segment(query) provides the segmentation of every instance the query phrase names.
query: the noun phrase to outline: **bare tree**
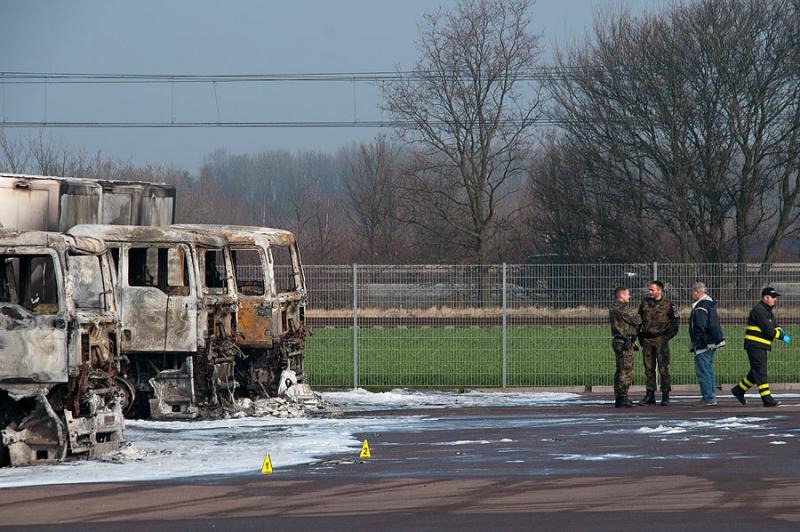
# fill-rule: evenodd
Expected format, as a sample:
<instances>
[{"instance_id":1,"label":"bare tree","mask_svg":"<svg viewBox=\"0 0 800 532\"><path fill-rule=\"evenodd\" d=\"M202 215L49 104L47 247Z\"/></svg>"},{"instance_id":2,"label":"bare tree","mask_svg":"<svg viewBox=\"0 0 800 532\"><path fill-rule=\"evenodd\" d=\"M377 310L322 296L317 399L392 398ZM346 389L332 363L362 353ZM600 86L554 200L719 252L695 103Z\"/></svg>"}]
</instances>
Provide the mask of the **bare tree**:
<instances>
[{"instance_id":1,"label":"bare tree","mask_svg":"<svg viewBox=\"0 0 800 532\"><path fill-rule=\"evenodd\" d=\"M437 10L426 14L419 26L419 57L412 75L387 86L385 107L400 123L401 135L419 150L417 164L405 179L411 202L405 206L409 221L438 234L445 228L469 251L470 259L488 263L495 234L502 226L498 219L498 204L503 202L508 180L522 171L529 146L528 133L534 123L539 107L538 92L532 86L524 86L521 80L537 63L540 54L537 37L530 32L532 0L462 0L453 11Z\"/></svg>"},{"instance_id":2,"label":"bare tree","mask_svg":"<svg viewBox=\"0 0 800 532\"><path fill-rule=\"evenodd\" d=\"M732 248L739 263L747 260L752 250L751 236L766 226L774 227L774 242L777 246L783 234L776 229L792 222L795 200L792 168L796 159L797 107L800 95L797 77L791 73L791 58L797 50L797 23L790 22L792 10L787 0L708 0L675 5L663 12L635 18L625 11L597 18L594 33L584 44L557 55L560 74L549 81L556 105L554 116L563 122L566 135L589 151L595 164L595 178L608 187L607 199L612 200L617 189L641 200L644 216L657 223L651 236L668 232L679 247L675 259L717 261L729 259ZM773 192L776 187L786 192L779 196ZM784 222L778 212L789 211Z\"/></svg>"},{"instance_id":3,"label":"bare tree","mask_svg":"<svg viewBox=\"0 0 800 532\"><path fill-rule=\"evenodd\" d=\"M531 233L537 236L531 247L541 253L553 253L566 262L601 261L626 262L635 257L639 260L662 259L663 241L652 237L653 225L647 217L642 215L643 207L640 194L636 194L637 176L625 172L631 167L623 167L611 183L607 178L608 173L602 169L609 161L596 161L594 152L568 136L551 133L543 138L542 146L534 158L530 169L529 181L533 204L528 223Z\"/></svg>"},{"instance_id":4,"label":"bare tree","mask_svg":"<svg viewBox=\"0 0 800 532\"><path fill-rule=\"evenodd\" d=\"M13 173L23 173L27 171L30 154L23 142L18 138L13 139L6 135L5 131L0 128L0 155L2 155L2 159L0 159L0 169Z\"/></svg>"},{"instance_id":5,"label":"bare tree","mask_svg":"<svg viewBox=\"0 0 800 532\"><path fill-rule=\"evenodd\" d=\"M378 263L392 260L397 257L402 228L397 218L398 210L397 177L400 149L389 141L384 134L380 134L370 143L352 147L346 155L349 165L344 181L347 202L345 208L349 221L353 225L356 237L362 241L361 245L367 261ZM365 262L364 255L358 262Z\"/></svg>"}]
</instances>

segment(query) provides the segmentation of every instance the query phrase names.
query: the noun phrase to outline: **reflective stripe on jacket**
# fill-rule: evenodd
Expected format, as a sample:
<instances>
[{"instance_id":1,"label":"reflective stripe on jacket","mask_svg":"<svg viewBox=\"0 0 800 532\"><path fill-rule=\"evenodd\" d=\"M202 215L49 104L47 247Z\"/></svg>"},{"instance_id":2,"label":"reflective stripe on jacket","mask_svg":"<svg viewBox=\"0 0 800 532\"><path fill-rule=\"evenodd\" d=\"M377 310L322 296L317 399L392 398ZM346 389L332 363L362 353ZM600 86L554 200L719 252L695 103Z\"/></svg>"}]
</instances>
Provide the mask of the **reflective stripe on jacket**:
<instances>
[{"instance_id":1,"label":"reflective stripe on jacket","mask_svg":"<svg viewBox=\"0 0 800 532\"><path fill-rule=\"evenodd\" d=\"M767 305L763 301L759 301L753 308L748 316L747 325L745 332L744 343L745 348L750 347L755 347L767 350L771 349L773 340L783 338L784 334L783 330L776 325L772 308Z\"/></svg>"}]
</instances>

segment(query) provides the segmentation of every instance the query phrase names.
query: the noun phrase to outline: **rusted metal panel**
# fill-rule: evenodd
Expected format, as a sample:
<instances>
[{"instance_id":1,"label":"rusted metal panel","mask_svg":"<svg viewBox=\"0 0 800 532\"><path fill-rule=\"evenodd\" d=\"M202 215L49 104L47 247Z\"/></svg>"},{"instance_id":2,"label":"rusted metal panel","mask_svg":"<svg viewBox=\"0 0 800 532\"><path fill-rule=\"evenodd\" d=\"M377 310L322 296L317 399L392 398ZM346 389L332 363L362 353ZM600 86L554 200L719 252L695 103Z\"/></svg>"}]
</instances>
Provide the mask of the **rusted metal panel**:
<instances>
[{"instance_id":1,"label":"rusted metal panel","mask_svg":"<svg viewBox=\"0 0 800 532\"><path fill-rule=\"evenodd\" d=\"M258 347L269 348L273 346L272 324L273 308L258 299L251 297L240 297L241 306L238 312L237 329L237 336L241 345L249 347Z\"/></svg>"}]
</instances>

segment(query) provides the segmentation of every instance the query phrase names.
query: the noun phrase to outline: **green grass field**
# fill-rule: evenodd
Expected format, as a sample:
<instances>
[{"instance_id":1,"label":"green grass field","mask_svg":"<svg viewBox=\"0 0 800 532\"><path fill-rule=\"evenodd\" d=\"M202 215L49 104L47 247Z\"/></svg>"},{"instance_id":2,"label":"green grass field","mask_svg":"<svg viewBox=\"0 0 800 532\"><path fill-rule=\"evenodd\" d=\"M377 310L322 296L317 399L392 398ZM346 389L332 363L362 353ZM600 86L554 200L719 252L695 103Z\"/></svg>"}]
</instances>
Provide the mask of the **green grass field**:
<instances>
[{"instance_id":1,"label":"green grass field","mask_svg":"<svg viewBox=\"0 0 800 532\"><path fill-rule=\"evenodd\" d=\"M366 387L493 387L502 385L501 327L480 328L364 328L359 330L359 385ZM509 326L507 342L507 381L509 386L581 386L612 385L615 367L608 329L605 325L583 326ZM353 348L352 329L316 329L306 341L305 371L312 386L353 386ZM750 369L742 345L743 327L725 327L728 345L716 352L715 365L719 383L735 383ZM688 332L685 325L678 336L670 342L671 352L670 372L673 384L692 384L696 382L692 356L688 350ZM770 357L770 382L800 382L800 356L796 347L776 344ZM634 385L644 384L642 353L636 352Z\"/></svg>"}]
</instances>

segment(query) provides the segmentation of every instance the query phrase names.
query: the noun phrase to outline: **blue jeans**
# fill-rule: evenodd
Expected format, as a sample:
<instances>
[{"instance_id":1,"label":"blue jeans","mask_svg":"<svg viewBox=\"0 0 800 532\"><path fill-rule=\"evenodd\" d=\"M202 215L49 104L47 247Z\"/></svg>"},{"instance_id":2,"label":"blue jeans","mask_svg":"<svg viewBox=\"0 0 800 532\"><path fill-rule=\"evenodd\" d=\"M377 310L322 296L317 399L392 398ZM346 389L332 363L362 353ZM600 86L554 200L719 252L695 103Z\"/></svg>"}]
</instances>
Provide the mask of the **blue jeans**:
<instances>
[{"instance_id":1,"label":"blue jeans","mask_svg":"<svg viewBox=\"0 0 800 532\"><path fill-rule=\"evenodd\" d=\"M715 382L716 378L713 366L714 350L713 349L694 355L694 361L697 378L703 402L709 404L715 402Z\"/></svg>"}]
</instances>

